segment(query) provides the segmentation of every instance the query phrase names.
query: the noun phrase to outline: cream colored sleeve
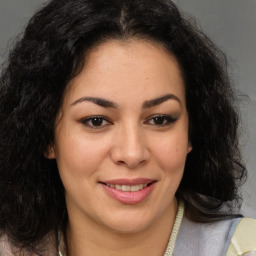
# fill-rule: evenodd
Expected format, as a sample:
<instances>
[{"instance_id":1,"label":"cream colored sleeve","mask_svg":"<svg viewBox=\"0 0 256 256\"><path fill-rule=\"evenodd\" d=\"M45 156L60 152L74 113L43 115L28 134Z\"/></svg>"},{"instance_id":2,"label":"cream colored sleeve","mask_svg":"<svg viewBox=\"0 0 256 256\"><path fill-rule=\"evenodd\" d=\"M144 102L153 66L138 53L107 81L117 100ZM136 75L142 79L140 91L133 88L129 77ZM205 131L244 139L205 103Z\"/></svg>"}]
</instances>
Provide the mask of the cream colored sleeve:
<instances>
[{"instance_id":1,"label":"cream colored sleeve","mask_svg":"<svg viewBox=\"0 0 256 256\"><path fill-rule=\"evenodd\" d=\"M256 221L255 219L247 218L243 218L238 225L231 240L231 242L227 252L226 256L237 256L241 255L248 256L256 256Z\"/></svg>"}]
</instances>

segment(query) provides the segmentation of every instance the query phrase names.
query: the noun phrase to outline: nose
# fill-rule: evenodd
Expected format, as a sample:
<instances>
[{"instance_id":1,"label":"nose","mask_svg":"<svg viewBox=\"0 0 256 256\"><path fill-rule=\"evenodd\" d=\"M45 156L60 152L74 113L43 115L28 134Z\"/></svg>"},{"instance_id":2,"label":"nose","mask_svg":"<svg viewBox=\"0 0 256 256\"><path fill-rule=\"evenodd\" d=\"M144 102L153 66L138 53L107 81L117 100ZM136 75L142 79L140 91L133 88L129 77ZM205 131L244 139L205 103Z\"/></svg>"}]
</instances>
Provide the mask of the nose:
<instances>
[{"instance_id":1,"label":"nose","mask_svg":"<svg viewBox=\"0 0 256 256\"><path fill-rule=\"evenodd\" d=\"M143 129L138 126L133 124L125 126L119 129L115 135L114 141L114 146L111 151L111 158L116 164L125 166L132 169L136 168L142 165L148 161L150 153L149 149L148 149L144 133L143 134Z\"/></svg>"}]
</instances>

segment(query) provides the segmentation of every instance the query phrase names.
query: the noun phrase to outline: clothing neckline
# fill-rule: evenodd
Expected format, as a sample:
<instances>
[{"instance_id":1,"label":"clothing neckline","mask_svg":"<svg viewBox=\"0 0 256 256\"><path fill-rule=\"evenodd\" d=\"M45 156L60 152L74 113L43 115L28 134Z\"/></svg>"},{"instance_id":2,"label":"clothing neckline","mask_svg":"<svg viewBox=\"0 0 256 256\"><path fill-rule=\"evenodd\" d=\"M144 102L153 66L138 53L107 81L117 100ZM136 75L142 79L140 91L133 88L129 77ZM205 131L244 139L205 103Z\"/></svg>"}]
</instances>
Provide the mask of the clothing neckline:
<instances>
[{"instance_id":1,"label":"clothing neckline","mask_svg":"<svg viewBox=\"0 0 256 256\"><path fill-rule=\"evenodd\" d=\"M181 200L179 200L178 210L176 216L175 220L169 241L165 252L163 256L171 256L173 253L175 245L179 231L183 217L184 213L184 202Z\"/></svg>"}]
</instances>

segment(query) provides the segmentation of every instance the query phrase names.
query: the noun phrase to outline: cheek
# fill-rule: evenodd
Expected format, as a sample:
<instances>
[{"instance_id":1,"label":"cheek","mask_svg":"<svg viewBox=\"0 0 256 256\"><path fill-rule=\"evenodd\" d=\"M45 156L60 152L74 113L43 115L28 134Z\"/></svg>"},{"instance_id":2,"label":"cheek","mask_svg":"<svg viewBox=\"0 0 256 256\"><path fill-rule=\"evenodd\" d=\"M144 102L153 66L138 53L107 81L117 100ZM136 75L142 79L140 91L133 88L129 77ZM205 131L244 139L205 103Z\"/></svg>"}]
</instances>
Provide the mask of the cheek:
<instances>
[{"instance_id":1,"label":"cheek","mask_svg":"<svg viewBox=\"0 0 256 256\"><path fill-rule=\"evenodd\" d=\"M188 142L186 134L181 135L183 136L168 136L164 138L166 139L159 140L154 143L155 145L154 150L154 154L158 163L161 167L163 170L174 173L177 172L183 172L184 167L187 155L187 152Z\"/></svg>"},{"instance_id":2,"label":"cheek","mask_svg":"<svg viewBox=\"0 0 256 256\"><path fill-rule=\"evenodd\" d=\"M57 147L57 155L56 157L59 170L61 175L65 177L74 178L81 178L82 175L87 177L93 175L97 170L101 164L104 160L109 146L107 141L102 138L100 142L96 141L98 140L86 138L82 136L67 134L58 139L59 143Z\"/></svg>"}]
</instances>

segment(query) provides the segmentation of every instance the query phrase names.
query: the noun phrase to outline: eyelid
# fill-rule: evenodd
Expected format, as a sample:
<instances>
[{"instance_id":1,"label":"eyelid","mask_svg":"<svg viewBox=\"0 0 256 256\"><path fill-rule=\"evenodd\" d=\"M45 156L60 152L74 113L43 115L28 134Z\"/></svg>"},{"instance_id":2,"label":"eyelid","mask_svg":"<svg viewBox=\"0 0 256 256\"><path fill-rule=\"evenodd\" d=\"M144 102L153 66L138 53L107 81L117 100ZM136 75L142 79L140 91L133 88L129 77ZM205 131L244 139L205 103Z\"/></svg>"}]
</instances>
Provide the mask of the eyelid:
<instances>
[{"instance_id":1,"label":"eyelid","mask_svg":"<svg viewBox=\"0 0 256 256\"><path fill-rule=\"evenodd\" d=\"M104 116L100 115L92 115L94 116L90 116L80 119L81 124L89 128L94 129L100 129L105 128L105 127L113 124L109 119ZM95 118L101 119L106 122L107 122L107 124L96 126L95 126L88 124L89 121L93 121L91 120Z\"/></svg>"},{"instance_id":2,"label":"eyelid","mask_svg":"<svg viewBox=\"0 0 256 256\"><path fill-rule=\"evenodd\" d=\"M171 116L173 115L166 114L156 114L149 116L145 122L143 123L159 127L164 127L169 125L175 122L180 118L176 117ZM149 122L155 118L166 118L164 119L168 122L164 124L152 124Z\"/></svg>"}]
</instances>

